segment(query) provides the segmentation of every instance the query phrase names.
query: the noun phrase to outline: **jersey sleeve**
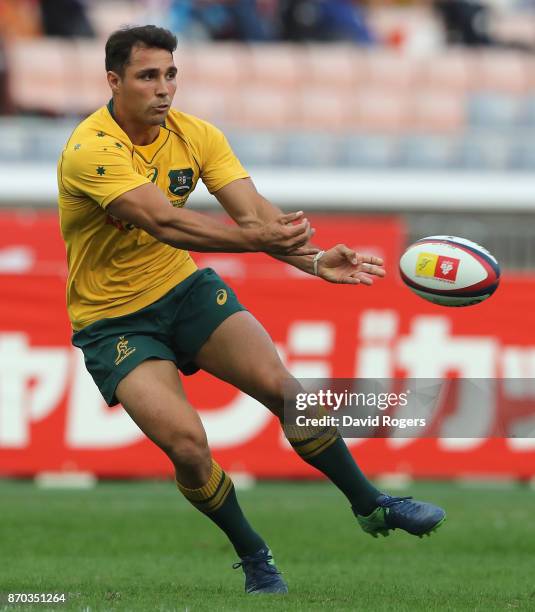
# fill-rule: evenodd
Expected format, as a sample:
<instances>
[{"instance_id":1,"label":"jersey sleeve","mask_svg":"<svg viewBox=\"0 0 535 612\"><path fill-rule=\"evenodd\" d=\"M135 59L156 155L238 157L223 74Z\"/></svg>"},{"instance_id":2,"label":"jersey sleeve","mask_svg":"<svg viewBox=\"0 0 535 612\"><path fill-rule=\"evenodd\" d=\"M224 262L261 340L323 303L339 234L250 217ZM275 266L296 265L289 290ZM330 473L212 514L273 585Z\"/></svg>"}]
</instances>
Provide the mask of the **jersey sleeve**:
<instances>
[{"instance_id":1,"label":"jersey sleeve","mask_svg":"<svg viewBox=\"0 0 535 612\"><path fill-rule=\"evenodd\" d=\"M142 185L150 183L150 179L141 175L134 170L130 151L125 147L119 147L115 144L82 143L72 145L72 139L62 156L60 171L60 179L62 187L70 194L76 196L88 196L104 209L115 199L124 193Z\"/></svg>"},{"instance_id":2,"label":"jersey sleeve","mask_svg":"<svg viewBox=\"0 0 535 612\"><path fill-rule=\"evenodd\" d=\"M224 134L217 128L211 124L205 123L206 129L204 144L202 149L201 172L201 177L209 192L214 193L236 179L244 178L248 178L249 174L244 168L232 150Z\"/></svg>"}]
</instances>

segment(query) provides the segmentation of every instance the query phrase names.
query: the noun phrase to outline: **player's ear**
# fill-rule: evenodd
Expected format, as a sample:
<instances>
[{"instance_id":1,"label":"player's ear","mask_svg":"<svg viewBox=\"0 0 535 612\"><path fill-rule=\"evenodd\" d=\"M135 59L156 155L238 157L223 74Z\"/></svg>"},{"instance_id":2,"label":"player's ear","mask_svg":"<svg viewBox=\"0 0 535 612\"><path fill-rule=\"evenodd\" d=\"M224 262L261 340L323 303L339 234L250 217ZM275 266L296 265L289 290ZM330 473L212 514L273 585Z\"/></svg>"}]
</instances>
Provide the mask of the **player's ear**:
<instances>
[{"instance_id":1,"label":"player's ear","mask_svg":"<svg viewBox=\"0 0 535 612\"><path fill-rule=\"evenodd\" d=\"M112 93L117 93L120 83L121 79L120 75L113 71L108 71L107 73L107 77L108 83L112 91Z\"/></svg>"}]
</instances>

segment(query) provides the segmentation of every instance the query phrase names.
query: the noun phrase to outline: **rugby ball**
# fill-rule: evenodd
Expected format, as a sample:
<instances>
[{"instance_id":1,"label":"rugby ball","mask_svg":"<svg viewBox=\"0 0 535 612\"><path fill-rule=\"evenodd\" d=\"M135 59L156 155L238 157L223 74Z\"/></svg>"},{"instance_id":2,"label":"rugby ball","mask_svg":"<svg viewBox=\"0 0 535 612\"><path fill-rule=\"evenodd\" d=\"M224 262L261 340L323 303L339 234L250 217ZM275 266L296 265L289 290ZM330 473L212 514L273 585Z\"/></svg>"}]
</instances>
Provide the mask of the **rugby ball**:
<instances>
[{"instance_id":1,"label":"rugby ball","mask_svg":"<svg viewBox=\"0 0 535 612\"><path fill-rule=\"evenodd\" d=\"M400 274L403 281L415 294L433 303L445 306L467 306L479 303L490 297L498 287L500 276L500 268L496 258L483 247L469 240L452 236L439 235L424 238L410 245L400 259Z\"/></svg>"}]
</instances>

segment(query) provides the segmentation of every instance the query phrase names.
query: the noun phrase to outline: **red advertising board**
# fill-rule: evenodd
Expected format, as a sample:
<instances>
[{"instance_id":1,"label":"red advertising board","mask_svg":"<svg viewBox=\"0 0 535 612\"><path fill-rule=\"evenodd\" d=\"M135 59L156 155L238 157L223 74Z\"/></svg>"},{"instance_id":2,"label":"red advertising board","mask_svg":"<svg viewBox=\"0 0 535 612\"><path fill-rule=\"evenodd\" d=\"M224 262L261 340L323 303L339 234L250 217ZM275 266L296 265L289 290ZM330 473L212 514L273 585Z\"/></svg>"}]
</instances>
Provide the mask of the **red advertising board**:
<instances>
[{"instance_id":1,"label":"red advertising board","mask_svg":"<svg viewBox=\"0 0 535 612\"><path fill-rule=\"evenodd\" d=\"M469 378L504 378L515 384L503 385L499 393L508 395L508 402L518 403L518 415L535 397L535 329L535 276L505 276L497 293L485 303L472 308L445 308L427 303L407 290L397 278L396 266L403 240L403 226L394 217L316 217L317 241L322 247L343 242L362 251L383 255L390 275L370 288L327 284L263 255L197 255L198 265L215 267L236 290L240 299L268 329L291 373L301 378L389 378L393 377L438 378L453 374ZM54 214L1 213L0 218L0 278L2 289L0 305L0 475L29 475L43 471L84 470L104 476L158 476L171 474L169 460L145 438L120 407L107 408L86 371L79 351L70 346L70 330L65 311L65 274L64 251ZM474 406L481 429L478 438L454 439L441 436L425 439L359 439L347 441L361 465L370 474L402 472L419 477L453 477L463 475L498 475L525 478L535 476L535 438L493 438L496 406ZM296 457L283 438L276 420L258 402L202 372L184 380L188 396L202 416L214 454L226 469L249 473L259 477L313 477L318 474Z\"/></svg>"}]
</instances>

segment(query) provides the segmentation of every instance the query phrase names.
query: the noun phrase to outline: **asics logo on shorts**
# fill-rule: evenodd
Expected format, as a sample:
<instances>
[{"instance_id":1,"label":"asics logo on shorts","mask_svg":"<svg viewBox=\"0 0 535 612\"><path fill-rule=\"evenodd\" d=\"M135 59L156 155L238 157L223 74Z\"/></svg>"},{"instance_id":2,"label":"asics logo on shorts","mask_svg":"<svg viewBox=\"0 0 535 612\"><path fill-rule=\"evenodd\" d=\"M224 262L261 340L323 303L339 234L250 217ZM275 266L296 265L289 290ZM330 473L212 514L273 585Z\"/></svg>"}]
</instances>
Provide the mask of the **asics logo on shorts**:
<instances>
[{"instance_id":1,"label":"asics logo on shorts","mask_svg":"<svg viewBox=\"0 0 535 612\"><path fill-rule=\"evenodd\" d=\"M119 365L123 361L130 355L136 351L136 347L129 347L128 344L129 341L122 336L121 336L118 343L116 347L117 351L117 356L115 360L115 365Z\"/></svg>"},{"instance_id":2,"label":"asics logo on shorts","mask_svg":"<svg viewBox=\"0 0 535 612\"><path fill-rule=\"evenodd\" d=\"M223 305L226 303L227 299L227 291L224 289L219 289L216 293L216 301L218 305Z\"/></svg>"}]
</instances>

